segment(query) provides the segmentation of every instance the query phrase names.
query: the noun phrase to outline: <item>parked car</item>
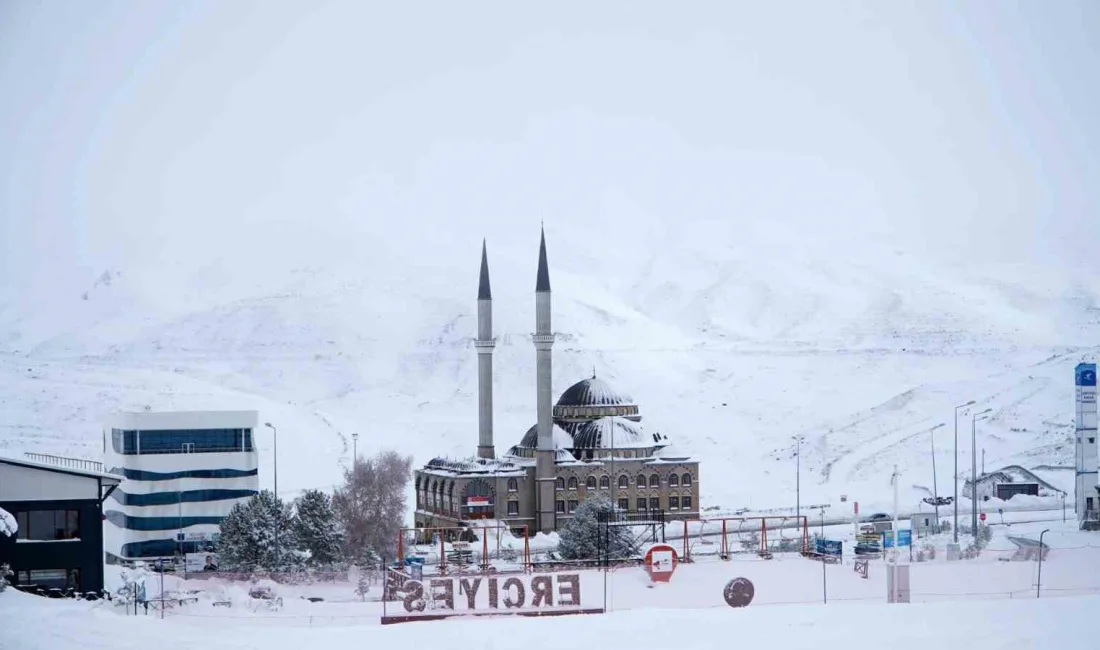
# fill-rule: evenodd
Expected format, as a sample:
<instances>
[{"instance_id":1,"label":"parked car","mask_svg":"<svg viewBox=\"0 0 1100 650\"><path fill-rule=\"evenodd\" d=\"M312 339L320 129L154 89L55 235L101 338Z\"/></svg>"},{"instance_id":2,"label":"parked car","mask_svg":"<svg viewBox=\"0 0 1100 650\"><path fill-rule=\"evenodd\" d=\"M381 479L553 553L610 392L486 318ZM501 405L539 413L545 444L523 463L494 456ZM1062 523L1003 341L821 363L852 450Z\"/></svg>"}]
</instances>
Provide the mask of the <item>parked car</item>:
<instances>
[{"instance_id":1,"label":"parked car","mask_svg":"<svg viewBox=\"0 0 1100 650\"><path fill-rule=\"evenodd\" d=\"M884 513L874 513L868 517L867 521L872 522L884 521L888 521L892 519L891 515Z\"/></svg>"}]
</instances>

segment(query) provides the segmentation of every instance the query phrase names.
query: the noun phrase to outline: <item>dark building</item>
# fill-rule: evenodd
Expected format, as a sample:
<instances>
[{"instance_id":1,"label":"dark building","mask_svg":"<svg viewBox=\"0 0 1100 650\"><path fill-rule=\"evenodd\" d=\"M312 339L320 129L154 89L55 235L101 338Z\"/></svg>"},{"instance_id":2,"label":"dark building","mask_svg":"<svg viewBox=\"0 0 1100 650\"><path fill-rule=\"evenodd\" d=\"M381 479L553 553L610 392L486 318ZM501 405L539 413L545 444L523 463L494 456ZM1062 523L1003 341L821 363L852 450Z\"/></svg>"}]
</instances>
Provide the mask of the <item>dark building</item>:
<instances>
[{"instance_id":1,"label":"dark building","mask_svg":"<svg viewBox=\"0 0 1100 650\"><path fill-rule=\"evenodd\" d=\"M121 477L103 472L100 463L34 454L34 461L0 457L0 506L16 519L18 530L14 538L0 535L0 563L7 563L14 574L9 580L18 588L25 590L39 589L52 594L100 592L104 587L103 501L121 482Z\"/></svg>"}]
</instances>

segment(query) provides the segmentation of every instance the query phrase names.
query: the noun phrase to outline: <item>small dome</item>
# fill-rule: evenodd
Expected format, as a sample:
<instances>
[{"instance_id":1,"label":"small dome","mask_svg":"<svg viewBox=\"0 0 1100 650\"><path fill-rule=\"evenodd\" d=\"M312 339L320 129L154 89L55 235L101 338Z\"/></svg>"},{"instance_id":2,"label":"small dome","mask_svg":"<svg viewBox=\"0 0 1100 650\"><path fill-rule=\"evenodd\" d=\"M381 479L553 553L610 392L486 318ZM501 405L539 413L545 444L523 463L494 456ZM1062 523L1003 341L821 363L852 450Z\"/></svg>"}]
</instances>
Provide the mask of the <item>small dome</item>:
<instances>
[{"instance_id":1,"label":"small dome","mask_svg":"<svg viewBox=\"0 0 1100 650\"><path fill-rule=\"evenodd\" d=\"M616 391L605 381L594 376L576 383L564 391L557 402L557 406L561 407L572 406L606 406L633 405L633 400L630 396Z\"/></svg>"},{"instance_id":2,"label":"small dome","mask_svg":"<svg viewBox=\"0 0 1100 650\"><path fill-rule=\"evenodd\" d=\"M613 449L651 448L667 444L662 441L655 441L653 436L645 434L640 424L629 419L618 417L603 417L582 424L578 426L573 439L574 449Z\"/></svg>"},{"instance_id":3,"label":"small dome","mask_svg":"<svg viewBox=\"0 0 1100 650\"><path fill-rule=\"evenodd\" d=\"M553 445L555 449L569 449L573 448L573 437L559 425L554 424L552 429L553 439ZM538 445L538 439L537 424L531 427L523 437L517 447L523 449L537 449Z\"/></svg>"}]
</instances>

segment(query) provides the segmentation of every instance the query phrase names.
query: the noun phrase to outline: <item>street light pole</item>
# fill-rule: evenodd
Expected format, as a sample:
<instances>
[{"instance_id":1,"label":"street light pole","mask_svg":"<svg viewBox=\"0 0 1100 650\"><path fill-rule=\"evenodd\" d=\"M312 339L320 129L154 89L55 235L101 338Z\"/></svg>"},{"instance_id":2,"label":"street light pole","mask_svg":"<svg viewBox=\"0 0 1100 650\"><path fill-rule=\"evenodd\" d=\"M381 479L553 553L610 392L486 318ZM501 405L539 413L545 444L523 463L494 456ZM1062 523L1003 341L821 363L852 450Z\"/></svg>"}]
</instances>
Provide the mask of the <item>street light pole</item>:
<instances>
[{"instance_id":1,"label":"street light pole","mask_svg":"<svg viewBox=\"0 0 1100 650\"><path fill-rule=\"evenodd\" d=\"M930 439L932 454L933 478L935 521L934 532L938 533L940 528L938 486L936 467L936 457L934 439L934 433L937 429L945 426L945 423L941 423L930 429Z\"/></svg>"},{"instance_id":2,"label":"street light pole","mask_svg":"<svg viewBox=\"0 0 1100 650\"><path fill-rule=\"evenodd\" d=\"M353 468L356 463L358 459L357 450L357 445L358 435L357 431L356 433L352 433L353 445Z\"/></svg>"},{"instance_id":3,"label":"street light pole","mask_svg":"<svg viewBox=\"0 0 1100 650\"><path fill-rule=\"evenodd\" d=\"M1036 595L1037 599L1040 597L1041 579L1041 570L1044 552L1043 541L1043 537L1050 529L1046 529L1041 532L1039 540L1039 551L1037 585Z\"/></svg>"},{"instance_id":4,"label":"street light pole","mask_svg":"<svg viewBox=\"0 0 1100 650\"><path fill-rule=\"evenodd\" d=\"M796 442L796 522L799 521L800 513L800 445L803 438L802 436L795 436L794 439Z\"/></svg>"},{"instance_id":5,"label":"street light pole","mask_svg":"<svg viewBox=\"0 0 1100 650\"><path fill-rule=\"evenodd\" d=\"M958 504L959 500L958 485L958 431L957 422L959 409L973 405L976 401L972 400L965 404L956 406L954 412L954 496L953 539L954 543L958 544Z\"/></svg>"},{"instance_id":6,"label":"street light pole","mask_svg":"<svg viewBox=\"0 0 1100 650\"><path fill-rule=\"evenodd\" d=\"M280 539L281 517L282 513L278 495L278 487L277 470L278 466L277 459L277 429L269 421L264 425L273 431L273 446L274 490L275 504L277 512L275 519L275 552L276 566L280 563L281 558L280 547Z\"/></svg>"},{"instance_id":7,"label":"street light pole","mask_svg":"<svg viewBox=\"0 0 1100 650\"><path fill-rule=\"evenodd\" d=\"M972 414L972 464L971 487L972 517L972 532L977 540L978 530L978 515L977 482L978 478L977 471L976 423L978 416L989 413L993 410L989 408L981 412Z\"/></svg>"}]
</instances>

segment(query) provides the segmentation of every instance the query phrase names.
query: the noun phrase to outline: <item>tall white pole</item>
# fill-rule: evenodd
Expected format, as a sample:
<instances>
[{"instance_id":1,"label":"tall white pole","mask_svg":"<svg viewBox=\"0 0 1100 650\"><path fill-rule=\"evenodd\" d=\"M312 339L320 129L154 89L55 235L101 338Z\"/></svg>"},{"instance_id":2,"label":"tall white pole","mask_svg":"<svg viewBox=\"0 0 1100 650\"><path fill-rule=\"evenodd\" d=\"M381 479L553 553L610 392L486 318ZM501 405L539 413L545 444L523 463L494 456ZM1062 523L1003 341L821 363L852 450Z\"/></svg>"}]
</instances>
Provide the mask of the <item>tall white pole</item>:
<instances>
[{"instance_id":1,"label":"tall white pole","mask_svg":"<svg viewBox=\"0 0 1100 650\"><path fill-rule=\"evenodd\" d=\"M895 464L892 478L893 486L893 546L892 569L893 583L892 587L894 604L899 601L899 590L897 570L899 551L899 539L898 504L899 500L898 493L898 488L899 478L897 466Z\"/></svg>"}]
</instances>

